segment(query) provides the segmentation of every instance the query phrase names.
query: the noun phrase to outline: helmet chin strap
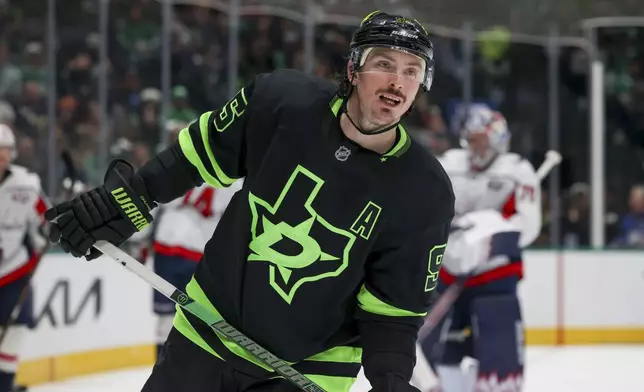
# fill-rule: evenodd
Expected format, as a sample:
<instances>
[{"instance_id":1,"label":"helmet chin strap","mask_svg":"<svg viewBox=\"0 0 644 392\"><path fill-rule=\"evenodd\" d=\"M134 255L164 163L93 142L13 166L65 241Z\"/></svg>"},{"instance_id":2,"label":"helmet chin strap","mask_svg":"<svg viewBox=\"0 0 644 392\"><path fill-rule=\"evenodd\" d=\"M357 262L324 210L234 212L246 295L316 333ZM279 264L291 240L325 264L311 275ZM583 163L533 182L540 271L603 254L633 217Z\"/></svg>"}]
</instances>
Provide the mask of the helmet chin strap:
<instances>
[{"instance_id":1,"label":"helmet chin strap","mask_svg":"<svg viewBox=\"0 0 644 392\"><path fill-rule=\"evenodd\" d=\"M380 129L370 130L366 130L357 125L357 124L351 117L348 111L348 102L350 98L354 88L353 82L353 78L356 76L354 72L350 81L350 87L347 96L347 100L343 103L342 108L342 112L346 115L350 122L361 134L368 135L374 135L381 134L396 128L399 124L402 117L396 122L384 128Z\"/></svg>"},{"instance_id":2,"label":"helmet chin strap","mask_svg":"<svg viewBox=\"0 0 644 392\"><path fill-rule=\"evenodd\" d=\"M397 127L400 121L398 121L393 124L386 127L382 129L370 130L365 130L358 126L353 120L349 114L345 103L343 112L347 117L352 125L362 134L367 135L375 135L383 133L388 131Z\"/></svg>"}]
</instances>

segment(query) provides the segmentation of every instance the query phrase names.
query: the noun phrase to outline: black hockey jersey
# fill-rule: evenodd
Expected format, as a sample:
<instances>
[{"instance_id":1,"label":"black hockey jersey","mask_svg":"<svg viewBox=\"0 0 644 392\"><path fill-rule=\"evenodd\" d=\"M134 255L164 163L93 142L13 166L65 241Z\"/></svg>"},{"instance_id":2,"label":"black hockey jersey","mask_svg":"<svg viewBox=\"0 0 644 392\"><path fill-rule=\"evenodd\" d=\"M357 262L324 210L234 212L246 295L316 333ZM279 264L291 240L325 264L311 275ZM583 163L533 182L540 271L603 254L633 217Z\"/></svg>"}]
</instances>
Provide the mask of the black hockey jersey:
<instances>
[{"instance_id":1,"label":"black hockey jersey","mask_svg":"<svg viewBox=\"0 0 644 392\"><path fill-rule=\"evenodd\" d=\"M413 141L402 126L398 126L396 143L386 154L380 154L363 148L346 138L339 125L339 114L344 101L336 95L337 87L329 82L290 69L257 76L220 109L205 113L179 135L179 144L183 153L205 181L217 187L227 187L240 178L246 178L243 187L233 198L205 250L204 257L186 290L191 297L202 303L259 344L304 372L315 367L326 367L325 374L355 377L360 366L361 345L358 324L363 320L379 320L418 328L430 305L431 292L435 286L454 211L454 198L450 182L438 161ZM199 320L178 308L174 327L204 349L250 372L263 366L230 341L220 336Z\"/></svg>"}]
</instances>

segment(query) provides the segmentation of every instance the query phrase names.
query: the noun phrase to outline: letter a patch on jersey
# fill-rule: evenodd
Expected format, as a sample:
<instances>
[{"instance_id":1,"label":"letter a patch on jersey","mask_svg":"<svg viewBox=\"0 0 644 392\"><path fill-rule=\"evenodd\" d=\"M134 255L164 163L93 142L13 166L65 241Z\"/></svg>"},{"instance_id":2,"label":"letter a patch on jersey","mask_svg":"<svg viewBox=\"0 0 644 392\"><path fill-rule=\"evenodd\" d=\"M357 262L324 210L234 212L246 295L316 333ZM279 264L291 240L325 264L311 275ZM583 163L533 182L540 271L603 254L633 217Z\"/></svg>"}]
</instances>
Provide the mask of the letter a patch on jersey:
<instances>
[{"instance_id":1,"label":"letter a patch on jersey","mask_svg":"<svg viewBox=\"0 0 644 392\"><path fill-rule=\"evenodd\" d=\"M359 235L366 240L369 240L374 227L377 221L381 211L381 207L374 203L370 201L365 207L361 214L358 217L351 227L351 231Z\"/></svg>"},{"instance_id":2,"label":"letter a patch on jersey","mask_svg":"<svg viewBox=\"0 0 644 392\"><path fill-rule=\"evenodd\" d=\"M269 284L287 303L291 303L297 290L304 284L338 276L348 267L350 250L356 238L351 232L334 226L316 212L313 205L318 194L324 183L322 179L303 167L299 165L291 175L276 202L272 204L249 192L249 201L252 217L251 229L252 239L249 245L251 252L247 262L269 262Z\"/></svg>"}]
</instances>

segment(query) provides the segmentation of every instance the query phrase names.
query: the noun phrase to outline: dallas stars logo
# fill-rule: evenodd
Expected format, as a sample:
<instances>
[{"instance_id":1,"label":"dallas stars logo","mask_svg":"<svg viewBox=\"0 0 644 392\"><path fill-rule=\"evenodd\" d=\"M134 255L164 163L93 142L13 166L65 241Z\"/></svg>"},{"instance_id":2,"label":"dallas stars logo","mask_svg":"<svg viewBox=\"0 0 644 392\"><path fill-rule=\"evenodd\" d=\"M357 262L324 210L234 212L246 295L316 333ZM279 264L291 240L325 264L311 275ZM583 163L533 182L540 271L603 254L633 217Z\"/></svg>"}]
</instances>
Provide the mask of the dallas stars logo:
<instances>
[{"instance_id":1,"label":"dallas stars logo","mask_svg":"<svg viewBox=\"0 0 644 392\"><path fill-rule=\"evenodd\" d=\"M348 266L350 250L356 238L351 232L335 227L317 213L312 205L324 182L314 174L299 165L292 174L277 200L273 205L249 193L249 202L252 215L252 240L249 247L252 252L248 258L249 262L269 262L269 284L287 303L291 303L297 290L304 284L340 275ZM286 203L290 209L283 211L279 210ZM278 221L277 216L288 221ZM302 208L293 208L293 206L302 206Z\"/></svg>"}]
</instances>

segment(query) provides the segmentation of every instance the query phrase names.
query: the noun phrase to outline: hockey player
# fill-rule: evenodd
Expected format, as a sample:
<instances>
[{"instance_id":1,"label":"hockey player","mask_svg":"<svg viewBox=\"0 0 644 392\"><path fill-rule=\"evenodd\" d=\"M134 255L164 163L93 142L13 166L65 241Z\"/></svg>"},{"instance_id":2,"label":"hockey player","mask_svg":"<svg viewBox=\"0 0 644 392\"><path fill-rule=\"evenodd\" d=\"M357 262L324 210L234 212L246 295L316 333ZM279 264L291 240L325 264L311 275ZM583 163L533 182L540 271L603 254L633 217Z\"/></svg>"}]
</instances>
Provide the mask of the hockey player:
<instances>
[{"instance_id":1,"label":"hockey player","mask_svg":"<svg viewBox=\"0 0 644 392\"><path fill-rule=\"evenodd\" d=\"M186 289L186 293L328 391L349 391L362 365L374 392L418 391L409 384L415 361L415 344L422 317L428 311L454 211L454 198L450 181L439 162L411 139L399 123L419 95L430 89L433 75L433 47L424 28L416 21L376 11L365 18L353 38L344 81L339 88L329 81L288 69L257 76L221 108L205 114L179 134L179 141L157 155L135 173L125 161L114 161L108 168L103 185L46 212L47 218L55 223L50 238L75 257L96 258L100 253L91 246L99 239L119 244L151 222L150 209L178 198L203 182L223 188L244 177L243 189L234 195ZM171 333L143 391L292 391L297 389L243 349L179 307ZM127 214L118 202L126 202Z\"/></svg>"},{"instance_id":2,"label":"hockey player","mask_svg":"<svg viewBox=\"0 0 644 392\"><path fill-rule=\"evenodd\" d=\"M0 124L0 333L9 323L12 312L18 303L23 289L28 283L29 275L35 267L38 257L36 250L44 246L46 239L40 232L44 222L42 216L47 208L45 201L41 196L40 178L23 167L10 164L16 155L14 134L7 125ZM20 309L20 313L14 323L9 326L0 345L0 392L12 391L15 374L18 366L18 357L21 343L32 321L32 309L31 296L29 292Z\"/></svg>"},{"instance_id":3,"label":"hockey player","mask_svg":"<svg viewBox=\"0 0 644 392\"><path fill-rule=\"evenodd\" d=\"M506 121L501 114L478 104L466 112L461 133L463 149L450 149L440 160L451 179L456 197L456 214L443 262L437 294L441 292L458 278L470 276L461 295L442 324L429 334L422 343L423 352L437 374L444 392L499 391L520 391L522 382L524 338L521 314L516 287L523 275L521 249L535 241L541 228L540 185L533 166L519 155L508 152L510 137ZM468 367L466 371L461 372L461 363L464 357L476 358L479 367Z\"/></svg>"},{"instance_id":4,"label":"hockey player","mask_svg":"<svg viewBox=\"0 0 644 392\"><path fill-rule=\"evenodd\" d=\"M229 187L217 188L206 183L189 191L182 197L158 207L152 227L143 231L137 242L142 243L143 247L134 245L143 251L135 256L144 262L147 258L147 248L145 244L151 242L151 249L154 256L153 268L156 273L176 287L184 290L194 273L197 265L203 255L203 249L213 233L232 197L241 187L243 180L238 180ZM174 303L154 289L153 309L157 317L156 339L157 347L157 358L172 328L175 311ZM168 129L171 141L175 143L177 134L173 127Z\"/></svg>"}]
</instances>

